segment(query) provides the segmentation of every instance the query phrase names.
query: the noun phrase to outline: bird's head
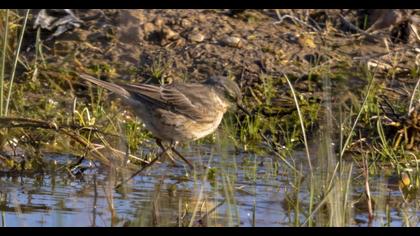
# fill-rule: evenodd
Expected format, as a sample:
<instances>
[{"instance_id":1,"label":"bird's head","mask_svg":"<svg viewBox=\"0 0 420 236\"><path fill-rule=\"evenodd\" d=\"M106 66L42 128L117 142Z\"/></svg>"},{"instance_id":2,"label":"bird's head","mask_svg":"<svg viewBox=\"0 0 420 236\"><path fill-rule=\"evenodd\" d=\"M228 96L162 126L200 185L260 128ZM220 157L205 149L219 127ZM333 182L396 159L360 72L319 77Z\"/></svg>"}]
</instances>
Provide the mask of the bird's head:
<instances>
[{"instance_id":1,"label":"bird's head","mask_svg":"<svg viewBox=\"0 0 420 236\"><path fill-rule=\"evenodd\" d=\"M227 77L221 76L212 76L203 83L209 85L215 88L216 92L225 100L226 100L230 103L234 103L239 108L247 114L250 115L250 112L245 109L242 104L242 94L240 89L236 83L232 80L228 79Z\"/></svg>"}]
</instances>

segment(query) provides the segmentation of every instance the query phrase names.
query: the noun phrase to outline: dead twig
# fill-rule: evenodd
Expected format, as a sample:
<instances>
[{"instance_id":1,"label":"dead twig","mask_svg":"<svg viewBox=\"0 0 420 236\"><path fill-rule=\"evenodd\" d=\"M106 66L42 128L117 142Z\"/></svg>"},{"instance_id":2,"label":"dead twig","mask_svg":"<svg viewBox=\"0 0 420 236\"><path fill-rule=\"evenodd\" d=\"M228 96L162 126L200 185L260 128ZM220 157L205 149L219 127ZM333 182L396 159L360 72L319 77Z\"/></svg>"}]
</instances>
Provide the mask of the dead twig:
<instances>
[{"instance_id":1,"label":"dead twig","mask_svg":"<svg viewBox=\"0 0 420 236\"><path fill-rule=\"evenodd\" d=\"M289 15L285 15L281 16L278 10L276 10L276 13L279 19L280 20L273 23L274 24L280 24L282 23L284 19L288 18L301 24L311 29L315 32L319 32L319 30L313 26L312 26L296 17Z\"/></svg>"},{"instance_id":2,"label":"dead twig","mask_svg":"<svg viewBox=\"0 0 420 236\"><path fill-rule=\"evenodd\" d=\"M76 130L88 130L100 133L120 137L119 135L105 133L93 127L86 127L71 125L59 125L54 122L39 120L29 118L13 117L0 117L0 128L30 128L35 129L39 128L43 129L52 130L59 133L65 134L78 143L89 148L92 153L100 160L106 165L110 165L109 160L98 150L106 147L104 145L96 144L88 141L78 134L73 131ZM126 153L119 150L114 149L109 147L111 151L121 153ZM128 156L133 157L137 160L141 160L148 164L148 162L141 159L132 155Z\"/></svg>"},{"instance_id":3,"label":"dead twig","mask_svg":"<svg viewBox=\"0 0 420 236\"><path fill-rule=\"evenodd\" d=\"M365 36L369 39L374 40L376 43L378 39L376 36L370 34L356 26L350 22L341 14L339 14L339 16L345 25L351 29Z\"/></svg>"},{"instance_id":4,"label":"dead twig","mask_svg":"<svg viewBox=\"0 0 420 236\"><path fill-rule=\"evenodd\" d=\"M368 215L369 223L373 220L374 217L373 212L372 198L371 197L369 183L369 167L368 162L366 157L363 157L363 168L365 180L365 191L367 198L368 211Z\"/></svg>"}]
</instances>

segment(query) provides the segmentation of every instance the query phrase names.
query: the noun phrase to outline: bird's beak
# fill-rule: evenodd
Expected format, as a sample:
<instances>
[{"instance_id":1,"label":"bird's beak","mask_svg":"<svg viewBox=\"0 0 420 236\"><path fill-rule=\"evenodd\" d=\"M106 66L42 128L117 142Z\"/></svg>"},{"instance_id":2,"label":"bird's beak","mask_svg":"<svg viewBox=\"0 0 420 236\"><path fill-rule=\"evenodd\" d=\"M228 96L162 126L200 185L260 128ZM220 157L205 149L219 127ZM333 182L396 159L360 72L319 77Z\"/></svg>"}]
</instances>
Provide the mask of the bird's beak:
<instances>
[{"instance_id":1,"label":"bird's beak","mask_svg":"<svg viewBox=\"0 0 420 236\"><path fill-rule=\"evenodd\" d=\"M236 104L238 108L248 115L248 116L252 116L252 114L245 108L241 102L237 102Z\"/></svg>"}]
</instances>

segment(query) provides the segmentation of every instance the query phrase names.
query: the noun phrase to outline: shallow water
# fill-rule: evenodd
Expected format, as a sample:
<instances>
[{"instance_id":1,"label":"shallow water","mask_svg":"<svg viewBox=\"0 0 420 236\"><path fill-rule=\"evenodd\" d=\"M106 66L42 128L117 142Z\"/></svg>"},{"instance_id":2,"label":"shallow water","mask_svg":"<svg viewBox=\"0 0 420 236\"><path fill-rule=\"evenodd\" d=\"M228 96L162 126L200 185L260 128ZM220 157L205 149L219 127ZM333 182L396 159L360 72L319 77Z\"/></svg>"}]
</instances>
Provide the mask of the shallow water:
<instances>
[{"instance_id":1,"label":"shallow water","mask_svg":"<svg viewBox=\"0 0 420 236\"><path fill-rule=\"evenodd\" d=\"M168 162L156 164L125 185L123 189L116 191L113 187L115 183L114 175L109 167L89 167L80 178L73 178L65 171L55 171L56 175L40 174L24 177L12 177L2 176L0 180L1 226L189 226L293 226L302 224L306 218L308 201L308 189L303 181L297 192L290 171L280 165L278 170L272 168L275 157L258 157L250 154L227 152L220 156L208 147L202 146L189 151L183 150L196 163L208 163L210 158L210 165L216 169L215 178L206 179L205 174L195 175L186 169L180 161L176 167ZM376 204L373 221L369 221L367 211L363 206L363 201L357 201L362 196L364 191L362 178L357 177L361 173L354 168L350 198L353 203L348 211L350 213L349 226L419 226L419 198L405 203L397 184L382 176L370 177L371 194ZM66 163L70 156L52 154L45 157L60 163ZM304 153L297 152L294 160L304 166L305 160ZM285 199L295 199L298 195L300 208ZM299 217L295 217L296 209L299 209ZM323 221L318 218L315 222ZM89 166L87 160L84 165Z\"/></svg>"}]
</instances>

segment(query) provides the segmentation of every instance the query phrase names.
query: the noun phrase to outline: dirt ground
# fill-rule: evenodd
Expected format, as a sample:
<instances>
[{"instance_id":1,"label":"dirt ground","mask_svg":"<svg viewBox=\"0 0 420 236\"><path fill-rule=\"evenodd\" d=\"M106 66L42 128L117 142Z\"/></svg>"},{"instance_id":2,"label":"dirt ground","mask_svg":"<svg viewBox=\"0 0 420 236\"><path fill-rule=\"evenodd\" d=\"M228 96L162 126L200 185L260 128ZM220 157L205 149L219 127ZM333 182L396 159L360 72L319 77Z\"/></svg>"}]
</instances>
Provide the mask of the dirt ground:
<instances>
[{"instance_id":1,"label":"dirt ground","mask_svg":"<svg viewBox=\"0 0 420 236\"><path fill-rule=\"evenodd\" d=\"M116 69L114 76L125 79L144 80L151 76L151 68L159 66L163 67L163 78L168 81L185 79L200 80L214 74L234 75L242 84L257 81L261 73L274 74L282 72L300 77L305 76L311 67L330 64L332 68L337 67L339 63L356 64L376 59L382 61L384 67L392 63L386 59L392 54L404 51L403 59L396 66L411 68L416 61L419 39L404 26L408 24L416 25L411 18L418 15L416 12L395 12L403 16L394 16L381 26L377 26L389 13L376 12L325 10L250 10L243 11L225 10L74 10L75 15L82 21L81 27L65 32L46 43L54 57L50 57L51 61L59 61L73 52L78 62L87 67L108 64ZM366 27L367 31L377 28L383 31L370 37L354 31L341 20L341 15L356 24L361 16L369 16ZM42 39L48 38L55 29L42 31ZM397 35L385 46L383 38L392 34Z\"/></svg>"}]
</instances>

